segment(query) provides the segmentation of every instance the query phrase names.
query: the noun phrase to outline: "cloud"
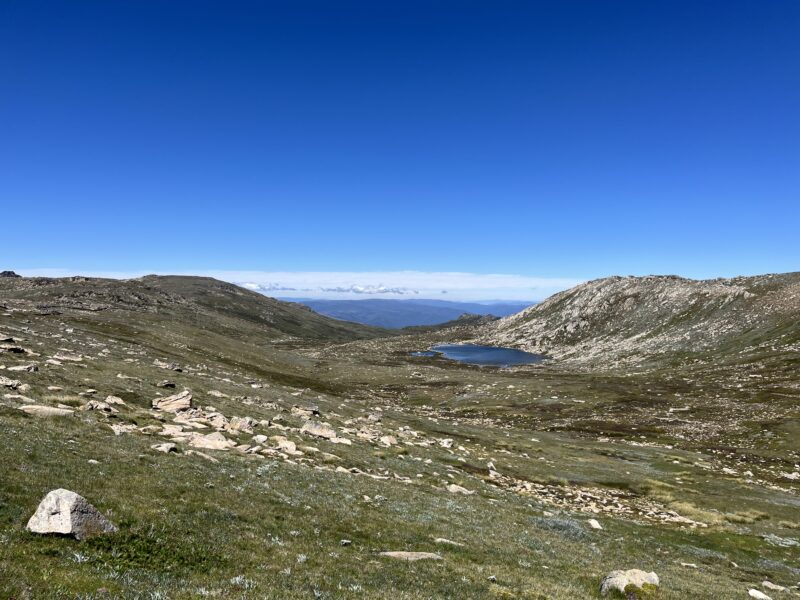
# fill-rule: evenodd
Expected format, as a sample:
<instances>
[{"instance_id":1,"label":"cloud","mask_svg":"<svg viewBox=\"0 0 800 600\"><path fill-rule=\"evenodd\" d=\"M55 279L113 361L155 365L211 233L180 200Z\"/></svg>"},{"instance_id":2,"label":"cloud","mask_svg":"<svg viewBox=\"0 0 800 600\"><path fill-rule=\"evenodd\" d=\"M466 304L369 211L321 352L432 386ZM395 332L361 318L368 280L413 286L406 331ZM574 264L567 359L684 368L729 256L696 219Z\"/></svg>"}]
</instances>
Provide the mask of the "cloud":
<instances>
[{"instance_id":1,"label":"cloud","mask_svg":"<svg viewBox=\"0 0 800 600\"><path fill-rule=\"evenodd\" d=\"M208 276L234 283L258 292L281 297L348 298L369 297L392 298L435 298L445 294L451 300L506 300L537 301L582 282L572 278L545 278L513 274L484 274L464 272L388 271L376 272L292 272L217 270L200 271L160 272L160 274L171 274ZM59 269L31 269L18 271L25 276L54 276L80 275L119 278L136 278L154 271L118 272Z\"/></svg>"}]
</instances>

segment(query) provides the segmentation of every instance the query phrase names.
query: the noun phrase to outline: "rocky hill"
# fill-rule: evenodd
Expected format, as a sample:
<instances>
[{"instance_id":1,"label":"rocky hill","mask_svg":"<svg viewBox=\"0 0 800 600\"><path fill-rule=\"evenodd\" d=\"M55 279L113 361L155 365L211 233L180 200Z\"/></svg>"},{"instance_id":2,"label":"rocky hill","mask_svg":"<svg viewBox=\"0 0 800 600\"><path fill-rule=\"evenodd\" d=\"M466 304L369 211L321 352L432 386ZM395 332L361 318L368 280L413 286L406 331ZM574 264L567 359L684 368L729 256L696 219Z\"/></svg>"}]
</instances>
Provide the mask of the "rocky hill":
<instances>
[{"instance_id":1,"label":"rocky hill","mask_svg":"<svg viewBox=\"0 0 800 600\"><path fill-rule=\"evenodd\" d=\"M613 277L591 281L550 297L544 302L490 325L482 338L485 343L515 347L575 362L603 363L631 362L689 354L700 355L713 351L716 360L736 355L797 353L800 348L800 272L728 279L692 280L674 276Z\"/></svg>"}]
</instances>

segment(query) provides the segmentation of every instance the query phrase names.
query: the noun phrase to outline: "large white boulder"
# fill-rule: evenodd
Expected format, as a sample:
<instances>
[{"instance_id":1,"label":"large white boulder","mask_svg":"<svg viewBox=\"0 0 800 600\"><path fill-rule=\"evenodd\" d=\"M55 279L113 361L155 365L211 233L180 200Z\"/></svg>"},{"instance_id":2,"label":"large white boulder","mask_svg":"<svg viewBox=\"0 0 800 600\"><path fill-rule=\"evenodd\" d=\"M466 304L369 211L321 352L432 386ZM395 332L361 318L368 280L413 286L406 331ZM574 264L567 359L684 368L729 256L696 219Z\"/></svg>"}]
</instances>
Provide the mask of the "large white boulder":
<instances>
[{"instance_id":1,"label":"large white boulder","mask_svg":"<svg viewBox=\"0 0 800 600\"><path fill-rule=\"evenodd\" d=\"M655 572L646 572L636 569L626 570L611 571L603 580L601 584L601 594L605 595L612 591L616 590L625 595L627 586L632 585L639 589L646 585L659 586L659 578Z\"/></svg>"},{"instance_id":2,"label":"large white boulder","mask_svg":"<svg viewBox=\"0 0 800 600\"><path fill-rule=\"evenodd\" d=\"M65 489L57 489L48 493L40 503L34 514L27 523L27 529L33 533L70 535L80 540L97 535L114 533L119 530L84 498L76 493Z\"/></svg>"}]
</instances>

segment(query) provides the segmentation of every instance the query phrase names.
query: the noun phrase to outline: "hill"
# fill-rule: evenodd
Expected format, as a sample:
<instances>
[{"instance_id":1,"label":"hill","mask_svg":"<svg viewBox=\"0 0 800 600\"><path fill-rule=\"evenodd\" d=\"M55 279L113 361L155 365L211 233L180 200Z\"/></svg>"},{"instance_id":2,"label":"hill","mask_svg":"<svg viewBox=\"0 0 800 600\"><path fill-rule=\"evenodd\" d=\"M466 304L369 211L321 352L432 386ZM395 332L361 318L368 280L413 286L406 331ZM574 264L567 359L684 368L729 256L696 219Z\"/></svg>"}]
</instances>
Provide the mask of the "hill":
<instances>
[{"instance_id":1,"label":"hill","mask_svg":"<svg viewBox=\"0 0 800 600\"><path fill-rule=\"evenodd\" d=\"M62 312L93 313L102 315L101 319L129 318L132 313L160 319L169 318L207 330L269 339L288 338L342 341L378 335L380 331L362 325L324 317L303 306L270 298L229 283L202 277L149 275L138 279L123 280L80 277L60 278L5 278L0 281L0 299L9 307L34 308L42 313L58 314Z\"/></svg>"},{"instance_id":2,"label":"hill","mask_svg":"<svg viewBox=\"0 0 800 600\"><path fill-rule=\"evenodd\" d=\"M697 281L673 276L615 277L591 281L554 295L541 303L489 326L483 339L490 344L510 346L549 355L563 361L609 364L678 359L682 357L741 360L766 356L790 358L800 348L800 273Z\"/></svg>"}]
</instances>

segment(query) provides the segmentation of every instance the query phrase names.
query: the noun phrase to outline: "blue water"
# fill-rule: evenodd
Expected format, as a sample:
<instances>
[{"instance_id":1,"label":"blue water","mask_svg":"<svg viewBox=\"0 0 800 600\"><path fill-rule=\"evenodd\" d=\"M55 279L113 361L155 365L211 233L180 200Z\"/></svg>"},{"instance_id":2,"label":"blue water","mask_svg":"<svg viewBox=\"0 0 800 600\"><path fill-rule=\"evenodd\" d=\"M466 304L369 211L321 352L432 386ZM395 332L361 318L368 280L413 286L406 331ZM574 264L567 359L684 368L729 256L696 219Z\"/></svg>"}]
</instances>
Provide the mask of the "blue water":
<instances>
[{"instance_id":1,"label":"blue water","mask_svg":"<svg viewBox=\"0 0 800 600\"><path fill-rule=\"evenodd\" d=\"M484 366L507 367L521 365L534 364L544 360L544 356L526 352L517 349L487 346L472 344L447 344L434 346L431 352L417 352L412 354L418 356L424 356L439 355L447 359L458 361L467 364Z\"/></svg>"}]
</instances>

